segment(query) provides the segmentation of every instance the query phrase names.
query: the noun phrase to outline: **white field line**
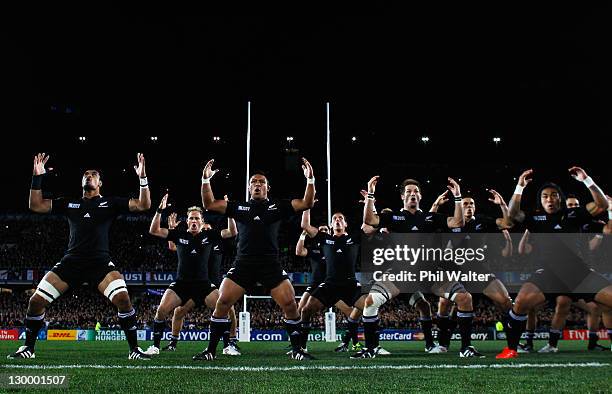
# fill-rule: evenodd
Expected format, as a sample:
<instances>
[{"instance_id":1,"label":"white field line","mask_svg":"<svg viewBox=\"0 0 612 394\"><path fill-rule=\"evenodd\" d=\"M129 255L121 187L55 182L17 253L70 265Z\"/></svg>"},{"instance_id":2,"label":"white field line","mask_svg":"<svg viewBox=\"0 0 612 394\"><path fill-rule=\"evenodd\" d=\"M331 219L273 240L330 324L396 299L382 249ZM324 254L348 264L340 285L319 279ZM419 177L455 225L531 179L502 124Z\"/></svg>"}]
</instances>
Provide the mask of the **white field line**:
<instances>
[{"instance_id":1,"label":"white field line","mask_svg":"<svg viewBox=\"0 0 612 394\"><path fill-rule=\"evenodd\" d=\"M354 370L408 370L431 369L499 369L512 368L516 369L531 368L586 368L609 367L610 363L589 362L591 363L521 363L479 364L463 365L451 364L429 365L361 365L346 366L324 365L306 365L279 367L259 367L239 366L231 367L192 365L178 365L174 366L166 365L111 365L89 364L43 365L27 365L19 364L15 365L7 364L0 366L0 370L5 369L41 369L45 370L66 369L134 369L157 370L209 370L213 371L248 372L306 371L315 370L320 371L333 370L331 371Z\"/></svg>"}]
</instances>

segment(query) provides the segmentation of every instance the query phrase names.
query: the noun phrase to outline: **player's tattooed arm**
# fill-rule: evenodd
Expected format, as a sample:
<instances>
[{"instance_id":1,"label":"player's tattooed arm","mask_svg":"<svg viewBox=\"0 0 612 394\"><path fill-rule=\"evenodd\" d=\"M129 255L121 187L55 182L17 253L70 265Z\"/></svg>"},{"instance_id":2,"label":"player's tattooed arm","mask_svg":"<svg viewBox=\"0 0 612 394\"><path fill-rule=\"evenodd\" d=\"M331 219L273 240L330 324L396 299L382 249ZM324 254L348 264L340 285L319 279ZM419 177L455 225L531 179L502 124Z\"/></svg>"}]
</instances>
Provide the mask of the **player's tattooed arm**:
<instances>
[{"instance_id":1,"label":"player's tattooed arm","mask_svg":"<svg viewBox=\"0 0 612 394\"><path fill-rule=\"evenodd\" d=\"M524 212L520 210L520 204L521 202L523 189L532 181L533 170L530 169L523 172L519 177L516 187L509 204L508 213L509 219L513 222L521 222L524 220L525 216Z\"/></svg>"}]
</instances>

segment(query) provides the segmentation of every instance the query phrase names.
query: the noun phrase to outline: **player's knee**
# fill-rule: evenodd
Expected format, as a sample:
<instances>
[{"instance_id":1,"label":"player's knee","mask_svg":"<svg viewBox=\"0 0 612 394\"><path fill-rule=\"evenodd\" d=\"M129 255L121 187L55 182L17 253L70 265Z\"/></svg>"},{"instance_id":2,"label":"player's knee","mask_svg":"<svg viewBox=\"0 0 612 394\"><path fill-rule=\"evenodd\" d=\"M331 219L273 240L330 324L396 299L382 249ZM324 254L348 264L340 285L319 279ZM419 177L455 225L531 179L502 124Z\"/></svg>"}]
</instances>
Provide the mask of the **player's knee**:
<instances>
[{"instance_id":1,"label":"player's knee","mask_svg":"<svg viewBox=\"0 0 612 394\"><path fill-rule=\"evenodd\" d=\"M564 313L564 314L569 312L571 307L571 300L562 299L558 299L557 301L556 310L557 313Z\"/></svg>"},{"instance_id":2,"label":"player's knee","mask_svg":"<svg viewBox=\"0 0 612 394\"><path fill-rule=\"evenodd\" d=\"M32 296L29 301L29 306L32 308L42 309L47 305L53 302L60 297L61 293L50 283L43 278L38 285L35 292Z\"/></svg>"},{"instance_id":3,"label":"player's knee","mask_svg":"<svg viewBox=\"0 0 612 394\"><path fill-rule=\"evenodd\" d=\"M371 293L366 297L364 306L363 315L366 316L374 316L378 315L379 308L389 299L385 294L380 293Z\"/></svg>"},{"instance_id":4,"label":"player's knee","mask_svg":"<svg viewBox=\"0 0 612 394\"><path fill-rule=\"evenodd\" d=\"M183 318L186 314L186 312L184 308L180 306L176 308L175 307L174 313L174 317L177 318Z\"/></svg>"},{"instance_id":5,"label":"player's knee","mask_svg":"<svg viewBox=\"0 0 612 394\"><path fill-rule=\"evenodd\" d=\"M290 312L297 311L297 305L294 299L288 298L283 298L278 300L278 304L281 309L285 312Z\"/></svg>"},{"instance_id":6,"label":"player's knee","mask_svg":"<svg viewBox=\"0 0 612 394\"><path fill-rule=\"evenodd\" d=\"M131 303L130 299L127 292L123 292L119 294L117 294L114 298L113 296L112 303L121 311L126 311L130 310L132 306Z\"/></svg>"},{"instance_id":7,"label":"player's knee","mask_svg":"<svg viewBox=\"0 0 612 394\"><path fill-rule=\"evenodd\" d=\"M455 298L455 302L459 307L466 308L471 308L472 306L472 295L468 292L459 292L461 293L457 293Z\"/></svg>"},{"instance_id":8,"label":"player's knee","mask_svg":"<svg viewBox=\"0 0 612 394\"><path fill-rule=\"evenodd\" d=\"M168 308L159 307L156 312L155 317L156 320L165 320L168 316L170 312L168 309Z\"/></svg>"},{"instance_id":9,"label":"player's knee","mask_svg":"<svg viewBox=\"0 0 612 394\"><path fill-rule=\"evenodd\" d=\"M439 307L440 309L447 308L450 306L450 301L445 298L440 298L439 303Z\"/></svg>"},{"instance_id":10,"label":"player's knee","mask_svg":"<svg viewBox=\"0 0 612 394\"><path fill-rule=\"evenodd\" d=\"M423 297L416 301L414 305L416 309L420 312L421 315L423 315L427 316L431 314L431 305L427 299Z\"/></svg>"},{"instance_id":11,"label":"player's knee","mask_svg":"<svg viewBox=\"0 0 612 394\"><path fill-rule=\"evenodd\" d=\"M43 312L48 302L40 296L35 293L30 298L28 304L28 311L32 313L38 314Z\"/></svg>"},{"instance_id":12,"label":"player's knee","mask_svg":"<svg viewBox=\"0 0 612 394\"><path fill-rule=\"evenodd\" d=\"M115 279L109 283L103 291L104 296L108 298L114 305L120 308L125 307L126 302L130 304L129 298L127 290L127 285L123 279Z\"/></svg>"}]
</instances>

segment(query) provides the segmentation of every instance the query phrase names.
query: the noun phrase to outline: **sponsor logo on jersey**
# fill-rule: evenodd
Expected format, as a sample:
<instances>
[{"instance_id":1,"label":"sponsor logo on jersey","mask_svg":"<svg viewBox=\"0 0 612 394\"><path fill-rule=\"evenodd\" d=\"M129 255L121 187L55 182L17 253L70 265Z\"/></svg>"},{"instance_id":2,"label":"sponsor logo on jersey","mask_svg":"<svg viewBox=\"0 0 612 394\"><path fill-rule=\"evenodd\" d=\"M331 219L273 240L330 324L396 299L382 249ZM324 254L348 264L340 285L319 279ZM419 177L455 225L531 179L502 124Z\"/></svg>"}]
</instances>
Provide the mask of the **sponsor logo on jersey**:
<instances>
[{"instance_id":1,"label":"sponsor logo on jersey","mask_svg":"<svg viewBox=\"0 0 612 394\"><path fill-rule=\"evenodd\" d=\"M250 207L248 206L238 205L237 210L240 211L249 211L250 209Z\"/></svg>"},{"instance_id":2,"label":"sponsor logo on jersey","mask_svg":"<svg viewBox=\"0 0 612 394\"><path fill-rule=\"evenodd\" d=\"M80 204L76 203L68 203L68 208L79 208L80 206Z\"/></svg>"}]
</instances>

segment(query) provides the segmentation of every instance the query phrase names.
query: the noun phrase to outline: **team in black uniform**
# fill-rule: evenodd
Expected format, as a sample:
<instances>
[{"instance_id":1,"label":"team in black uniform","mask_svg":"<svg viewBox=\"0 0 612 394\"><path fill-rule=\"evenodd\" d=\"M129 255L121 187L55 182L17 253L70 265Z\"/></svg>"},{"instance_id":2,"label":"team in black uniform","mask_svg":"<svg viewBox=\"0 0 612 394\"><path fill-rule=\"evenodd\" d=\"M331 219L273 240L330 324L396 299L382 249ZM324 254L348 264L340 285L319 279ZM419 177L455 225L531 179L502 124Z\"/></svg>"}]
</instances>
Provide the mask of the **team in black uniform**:
<instances>
[{"instance_id":1,"label":"team in black uniform","mask_svg":"<svg viewBox=\"0 0 612 394\"><path fill-rule=\"evenodd\" d=\"M573 167L568 170L574 178L587 186L593 198L593 202L588 204L586 208L565 208L563 201L563 194L556 184L546 184L538 191L538 203L541 209L527 216L520 209L520 205L523 188L531 181L532 170L525 171L519 178L517 186L510 203L509 215L512 220L524 223L533 238L531 242L535 245L534 250L538 255L534 257L541 267L521 288L513 306L508 312L506 327L508 346L496 357L500 359L516 358L519 339L525 327L528 312L544 302L547 295L566 295L574 299L583 298L587 301L591 300L608 307L612 307L612 286L607 279L589 267L580 252L584 247L584 237L564 237L560 234L580 233L584 225L590 223L593 217L608 208L606 197L584 170L578 167ZM543 237L536 237L540 233L547 233L546 244Z\"/></svg>"},{"instance_id":2,"label":"team in black uniform","mask_svg":"<svg viewBox=\"0 0 612 394\"><path fill-rule=\"evenodd\" d=\"M213 309L218 297L217 286L210 280L209 271L210 261L213 257L214 249L221 241L221 233L210 228L204 230L203 210L198 207L190 207L187 211L187 231L161 228L161 214L167 205L168 193L163 198L150 226L150 233L155 236L166 239L175 245L178 258L177 275L176 281L171 283L165 293L157 310L154 322L154 344L147 349L147 355L159 354L161 339L166 325L165 321L170 312L179 306L184 307L187 313L191 308L204 304ZM229 330L223 336L225 349L230 346Z\"/></svg>"},{"instance_id":3,"label":"team in black uniform","mask_svg":"<svg viewBox=\"0 0 612 394\"><path fill-rule=\"evenodd\" d=\"M100 172L96 170L88 170L83 174L82 181L83 197L79 199L61 199L54 201L43 198L41 186L46 164L49 157L44 154L35 155L32 183L30 193L29 206L32 211L40 213L52 212L65 215L68 220L70 231L68 250L62 259L43 278L29 301L25 324L26 328L26 343L8 358L35 358L34 347L39 330L43 327L46 306L53 302L69 289L86 282L97 287L117 308L120 326L125 332L130 349L129 359L150 359L137 345L136 313L132 306L123 277L111 259L109 249L109 232L111 224L118 215L130 212L140 212L150 209L150 195L146 174L144 156L139 153L137 157L138 165L134 167L137 174L140 178L140 194L138 199L105 197L100 194L102 183Z\"/></svg>"},{"instance_id":4,"label":"team in black uniform","mask_svg":"<svg viewBox=\"0 0 612 394\"><path fill-rule=\"evenodd\" d=\"M489 200L499 206L502 212L502 218L496 218L476 213L476 205L474 199L470 197L463 197L461 201L464 214L464 226L455 228L449 230L452 234L451 240L455 247L465 248L470 247L474 248L491 243L493 245L487 245L491 251L497 240L492 238L488 234L497 233L501 228L504 236L504 245L499 251L499 257L508 257L512 255L512 240L507 230L511 225L508 215L508 207L500 194L493 189L489 190L492 196ZM457 310L456 321L449 316L451 302L448 298L440 297L437 318L437 324L439 331L438 343L445 350L449 349L452 331L458 322L461 336L463 353L475 351L471 344L471 324L473 317L473 312ZM506 288L500 280L483 266L479 264L475 266L475 271L488 274L488 282L482 282L464 283L467 292L476 292L485 294L505 313L511 306L511 299ZM429 212L437 212L438 208L448 200L446 197L447 191L437 198ZM460 233L471 234L483 234L479 239L480 245L474 245L470 235L464 237L455 235Z\"/></svg>"},{"instance_id":5,"label":"team in black uniform","mask_svg":"<svg viewBox=\"0 0 612 394\"><path fill-rule=\"evenodd\" d=\"M460 187L452 178L447 178L450 184L449 188L455 199L455 208L453 217L449 217L433 212L425 213L418 208L422 197L420 183L412 179L407 179L400 185L400 194L403 204L403 208L396 211L387 211L376 214L374 207L374 195L379 176L374 176L368 183L368 193L364 208L364 224L379 228L385 228L392 233L408 233L429 234L446 231L450 228L462 227L465 223L461 204ZM351 357L356 358L369 358L377 356L375 350L379 347L378 340L378 308L390 299L398 295L400 291L391 283L374 283L366 299L363 317L366 348ZM434 343L432 329L431 306L421 292L417 292L412 295L409 302L419 310L422 329L425 337L425 349L427 353L434 354L443 352L442 348ZM453 286L445 291L460 307L471 304L471 298L466 297L466 291L461 287Z\"/></svg>"},{"instance_id":6,"label":"team in black uniform","mask_svg":"<svg viewBox=\"0 0 612 394\"><path fill-rule=\"evenodd\" d=\"M232 238L237 235L236 225L234 219L228 218L227 228L220 231L214 230L210 223L206 222L203 218L203 232L210 234L210 238L212 245L212 249L208 263L208 275L211 282L218 288L222 280L221 271L221 266L224 252L223 245L225 239ZM170 343L160 349L166 351L176 351L185 316L192 310L192 307L181 306L177 306L174 310L172 318L172 331ZM237 322L234 308L232 307L230 311L230 318L231 322L229 344L223 348L223 353L229 355L240 355L239 347L237 343L236 332ZM177 222L176 213L171 213L168 217L168 229L178 228L182 231L188 231L183 226L179 226L181 222ZM175 242L169 241L168 243L169 249L176 252L177 248Z\"/></svg>"},{"instance_id":7,"label":"team in black uniform","mask_svg":"<svg viewBox=\"0 0 612 394\"><path fill-rule=\"evenodd\" d=\"M362 310L365 297L362 293L360 283L356 280L355 269L359 253L359 241L347 233L347 223L343 213L337 212L332 217L332 234L321 231L317 228L310 225L309 221L302 221L303 228L307 233L320 248L325 260L325 279L311 292L307 302L301 312L301 316L304 326L304 330L302 338L302 347L306 348L307 339L310 328L310 320L313 315L326 307L330 307L341 301L350 306ZM357 325L354 329L356 335Z\"/></svg>"},{"instance_id":8,"label":"team in black uniform","mask_svg":"<svg viewBox=\"0 0 612 394\"><path fill-rule=\"evenodd\" d=\"M232 267L221 284L220 295L211 319L211 338L207 349L193 357L197 360L213 360L219 339L229 324L228 313L231 306L241 298L245 291L259 283L270 290L272 297L283 310L286 326L293 349L290 357L300 360L310 358L308 354L302 351L300 341L302 326L295 299L295 293L286 273L282 268L278 256L278 238L281 222L296 214L312 207L314 203L315 190L313 169L309 162L303 158L303 170L307 183L304 197L300 199L272 201L268 199L269 184L265 174L255 173L249 180L250 201L242 203L234 201L215 200L210 185L210 180L218 170L212 170L213 160L209 161L203 170L202 187L202 199L204 207L210 211L214 211L235 219L239 231L238 249L234 267Z\"/></svg>"}]
</instances>

